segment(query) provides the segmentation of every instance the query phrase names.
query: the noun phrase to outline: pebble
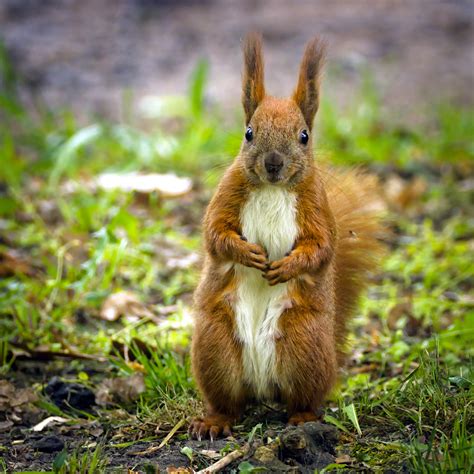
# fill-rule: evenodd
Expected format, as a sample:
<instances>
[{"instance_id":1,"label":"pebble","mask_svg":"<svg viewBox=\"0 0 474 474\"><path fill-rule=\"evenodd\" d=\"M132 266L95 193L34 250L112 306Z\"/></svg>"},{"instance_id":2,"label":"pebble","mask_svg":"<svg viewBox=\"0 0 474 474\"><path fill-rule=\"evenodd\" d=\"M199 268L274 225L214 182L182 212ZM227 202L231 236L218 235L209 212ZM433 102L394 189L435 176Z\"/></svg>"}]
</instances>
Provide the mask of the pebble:
<instances>
[{"instance_id":1,"label":"pebble","mask_svg":"<svg viewBox=\"0 0 474 474\"><path fill-rule=\"evenodd\" d=\"M47 453L51 453L55 452L60 451L64 448L64 443L58 436L50 435L52 436L47 436L40 439L33 444L33 446L36 450Z\"/></svg>"},{"instance_id":2,"label":"pebble","mask_svg":"<svg viewBox=\"0 0 474 474\"><path fill-rule=\"evenodd\" d=\"M64 410L65 409L72 407L79 410L86 410L95 404L95 396L93 392L85 386L75 383L66 382L57 377L53 377L45 388L46 393L57 406Z\"/></svg>"}]
</instances>

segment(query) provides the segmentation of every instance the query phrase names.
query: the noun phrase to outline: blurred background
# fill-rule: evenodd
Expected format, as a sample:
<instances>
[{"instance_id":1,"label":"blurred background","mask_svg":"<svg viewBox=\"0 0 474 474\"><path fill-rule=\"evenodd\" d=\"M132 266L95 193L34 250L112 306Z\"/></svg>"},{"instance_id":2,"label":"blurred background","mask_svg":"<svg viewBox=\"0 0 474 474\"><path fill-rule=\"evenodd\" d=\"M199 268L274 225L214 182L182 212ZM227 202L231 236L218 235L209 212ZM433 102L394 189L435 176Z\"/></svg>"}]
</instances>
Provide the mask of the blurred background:
<instances>
[{"instance_id":1,"label":"blurred background","mask_svg":"<svg viewBox=\"0 0 474 474\"><path fill-rule=\"evenodd\" d=\"M303 0L293 3L282 0L176 0L44 0L2 0L0 7L1 33L13 63L24 79L27 88L42 96L48 104L56 106L71 105L75 111L117 116L124 90L131 90L136 100L151 94L159 95L180 94L186 90L188 79L197 61L204 58L210 63L210 71L206 97L211 103L234 108L239 100L241 60L240 40L247 31L260 31L264 36L269 91L277 95L287 95L294 88L298 64L305 42L314 35L321 35L328 41L330 49L328 73L325 87L328 97L339 104L345 104L355 93L363 71L370 68L386 108L403 120L423 117L423 106L433 101L450 100L460 103L472 102L474 52L473 7L471 0L444 1L436 0L373 0L349 1Z\"/></svg>"},{"instance_id":2,"label":"blurred background","mask_svg":"<svg viewBox=\"0 0 474 474\"><path fill-rule=\"evenodd\" d=\"M198 470L251 439L270 448L280 469L296 466L314 471L332 463L334 468L365 472L468 472L474 463L473 371L474 349L474 103L474 4L472 0L323 0L288 2L281 0L0 0L0 472L43 470L64 473L125 471L155 472L172 465ZM329 50L315 140L316 160L336 167L362 166L380 182L378 203L392 232L386 240L388 252L354 319L351 336L352 355L341 382L327 402L324 421L339 432L322 451L297 453L266 442L281 434L287 418L281 407L250 409L234 433L235 440L215 445L214 459L186 435L187 421L204 410L190 371L189 345L192 329L192 297L202 263L201 218L221 175L240 149L244 126L240 103L241 38L251 30L263 32L267 89L271 94L288 96L295 86L299 62L306 42L317 33L327 39ZM263 461L252 458L228 468L248 473ZM327 459L327 464L304 464L304 459Z\"/></svg>"}]
</instances>

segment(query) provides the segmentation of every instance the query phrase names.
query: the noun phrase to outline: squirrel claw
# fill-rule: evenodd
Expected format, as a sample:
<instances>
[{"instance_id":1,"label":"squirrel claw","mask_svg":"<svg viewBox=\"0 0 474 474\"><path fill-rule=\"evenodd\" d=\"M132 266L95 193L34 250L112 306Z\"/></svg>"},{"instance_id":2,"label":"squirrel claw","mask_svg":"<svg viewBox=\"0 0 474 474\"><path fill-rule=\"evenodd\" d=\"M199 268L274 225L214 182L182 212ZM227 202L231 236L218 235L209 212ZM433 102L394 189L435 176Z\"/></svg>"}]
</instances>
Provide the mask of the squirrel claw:
<instances>
[{"instance_id":1,"label":"squirrel claw","mask_svg":"<svg viewBox=\"0 0 474 474\"><path fill-rule=\"evenodd\" d=\"M279 283L284 283L290 280L294 275L294 269L292 263L291 257L285 257L281 259L270 263L264 276L267 280L271 287Z\"/></svg>"},{"instance_id":2,"label":"squirrel claw","mask_svg":"<svg viewBox=\"0 0 474 474\"><path fill-rule=\"evenodd\" d=\"M268 271L263 275L267 280L271 287L279 283L284 283L291 279L290 278L287 274L280 269L273 269Z\"/></svg>"},{"instance_id":3,"label":"squirrel claw","mask_svg":"<svg viewBox=\"0 0 474 474\"><path fill-rule=\"evenodd\" d=\"M264 249L260 246L256 244L246 242L242 250L242 258L239 262L246 266L260 270L265 271L268 263L266 253Z\"/></svg>"},{"instance_id":4,"label":"squirrel claw","mask_svg":"<svg viewBox=\"0 0 474 474\"><path fill-rule=\"evenodd\" d=\"M210 416L203 418L195 418L191 423L188 430L188 434L191 439L196 439L200 441L207 438L212 442L220 436L226 437L231 436L230 420L222 415L216 415L214 416Z\"/></svg>"}]
</instances>

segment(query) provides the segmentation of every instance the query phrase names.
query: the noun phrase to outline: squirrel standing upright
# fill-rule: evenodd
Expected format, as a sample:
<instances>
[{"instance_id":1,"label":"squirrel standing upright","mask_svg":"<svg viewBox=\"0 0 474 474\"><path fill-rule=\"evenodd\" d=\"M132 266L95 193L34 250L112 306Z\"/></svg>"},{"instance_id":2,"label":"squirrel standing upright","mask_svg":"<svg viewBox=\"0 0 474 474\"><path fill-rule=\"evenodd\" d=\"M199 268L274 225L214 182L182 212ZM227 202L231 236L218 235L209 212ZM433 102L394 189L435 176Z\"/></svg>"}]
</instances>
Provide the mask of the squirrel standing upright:
<instances>
[{"instance_id":1,"label":"squirrel standing upright","mask_svg":"<svg viewBox=\"0 0 474 474\"><path fill-rule=\"evenodd\" d=\"M301 65L296 89L290 98L280 99L265 94L261 36L249 33L244 42L243 105L247 127L239 155L228 169L208 207L204 221L206 257L201 280L195 294L196 319L192 345L193 372L207 407L206 416L192 420L189 430L191 436L197 439L230 435L232 425L250 400L280 401L287 405L290 425L317 419L317 411L335 382L339 366L343 361L347 321L353 312L360 294L366 285L368 272L373 269L380 246L377 237L381 228L378 218L369 208L374 192L373 180L361 173L350 171L328 179L328 174L313 161L312 125L320 100L319 85L325 46L316 38L307 44Z\"/></svg>"}]
</instances>

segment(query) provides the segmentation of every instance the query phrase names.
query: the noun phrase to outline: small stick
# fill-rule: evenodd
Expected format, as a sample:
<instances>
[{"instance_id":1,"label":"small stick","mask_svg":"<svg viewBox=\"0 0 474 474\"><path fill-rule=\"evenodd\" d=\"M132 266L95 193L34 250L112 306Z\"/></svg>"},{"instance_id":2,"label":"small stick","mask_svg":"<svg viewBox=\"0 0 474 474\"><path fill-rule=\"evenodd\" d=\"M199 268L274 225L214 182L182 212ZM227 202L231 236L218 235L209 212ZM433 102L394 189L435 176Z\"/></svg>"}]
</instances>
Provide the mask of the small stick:
<instances>
[{"instance_id":1,"label":"small stick","mask_svg":"<svg viewBox=\"0 0 474 474\"><path fill-rule=\"evenodd\" d=\"M101 362L105 362L108 360L104 357L98 356L92 354L78 353L73 351L67 352L61 352L45 350L41 350L29 349L26 344L11 342L9 344L14 347L26 352L28 357L32 357L38 360L46 360L48 361L56 357L69 359L90 360ZM25 357L25 355L21 354L16 358Z\"/></svg>"},{"instance_id":2,"label":"small stick","mask_svg":"<svg viewBox=\"0 0 474 474\"><path fill-rule=\"evenodd\" d=\"M195 474L210 474L218 472L231 463L237 459L241 457L246 453L248 449L248 445L246 445L240 449L231 452L215 463L211 465L206 468L196 472Z\"/></svg>"},{"instance_id":3,"label":"small stick","mask_svg":"<svg viewBox=\"0 0 474 474\"><path fill-rule=\"evenodd\" d=\"M181 419L168 434L163 440L158 447L158 449L160 449L165 446L168 442L180 428L184 425L186 420L185 419Z\"/></svg>"},{"instance_id":4,"label":"small stick","mask_svg":"<svg viewBox=\"0 0 474 474\"><path fill-rule=\"evenodd\" d=\"M146 455L154 452L157 451L166 445L168 442L174 435L184 424L186 420L184 419L183 419L179 421L167 435L160 444L161 445L151 447L143 451L130 453L130 454L135 455Z\"/></svg>"}]
</instances>

